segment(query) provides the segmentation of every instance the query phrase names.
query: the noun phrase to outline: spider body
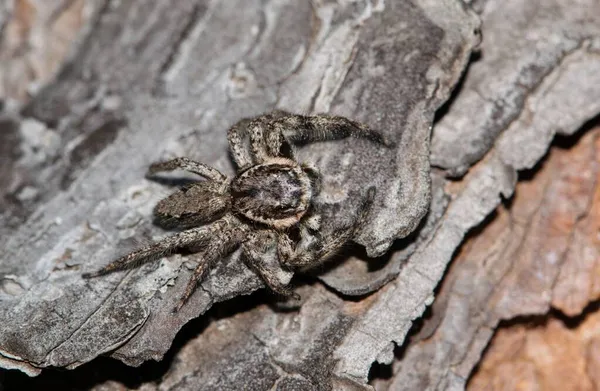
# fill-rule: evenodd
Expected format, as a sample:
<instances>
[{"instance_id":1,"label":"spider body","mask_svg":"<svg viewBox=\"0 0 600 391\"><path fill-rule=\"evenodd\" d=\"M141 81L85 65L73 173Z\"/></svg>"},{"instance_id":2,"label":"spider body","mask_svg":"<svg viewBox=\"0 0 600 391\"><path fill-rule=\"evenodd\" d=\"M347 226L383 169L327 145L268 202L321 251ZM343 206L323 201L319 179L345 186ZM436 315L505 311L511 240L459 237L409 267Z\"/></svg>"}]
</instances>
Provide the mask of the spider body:
<instances>
[{"instance_id":1,"label":"spider body","mask_svg":"<svg viewBox=\"0 0 600 391\"><path fill-rule=\"evenodd\" d=\"M240 246L245 261L263 280L270 289L282 295L298 297L279 277L280 268L295 270L315 265L337 251L352 238L364 223L375 194L374 186L367 190L354 221L345 226L336 228L326 235L322 234L320 213L314 202L320 190L320 175L316 169L296 161L292 146L294 142L309 142L340 139L351 136L366 139L388 146L392 145L384 136L357 122L341 117L321 115L305 116L282 112L278 112L240 121L229 130L228 137L231 153L239 169L234 178L229 178L214 168L186 158L177 158L149 166L148 175L180 169L202 176L205 180L180 189L158 202L154 210L155 222L165 228L178 228L182 231L119 258L96 272L84 274L84 278L94 277L156 259L178 249L189 248L199 253L199 262L176 309L180 308L193 292L198 282L204 279L215 262ZM275 268L263 259L275 250L279 263ZM288 234L292 228L300 232L294 240Z\"/></svg>"}]
</instances>

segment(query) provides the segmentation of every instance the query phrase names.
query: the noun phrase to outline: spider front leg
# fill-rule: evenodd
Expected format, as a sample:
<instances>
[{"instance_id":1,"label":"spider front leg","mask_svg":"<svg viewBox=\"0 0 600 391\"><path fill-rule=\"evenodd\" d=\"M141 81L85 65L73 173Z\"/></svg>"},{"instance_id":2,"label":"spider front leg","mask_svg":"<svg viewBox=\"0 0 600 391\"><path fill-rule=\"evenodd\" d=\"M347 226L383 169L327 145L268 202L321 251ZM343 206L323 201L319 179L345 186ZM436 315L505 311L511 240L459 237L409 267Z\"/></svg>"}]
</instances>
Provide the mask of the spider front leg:
<instances>
[{"instance_id":1,"label":"spider front leg","mask_svg":"<svg viewBox=\"0 0 600 391\"><path fill-rule=\"evenodd\" d=\"M275 258L269 262L268 256L277 256L276 245L276 234L272 231L264 230L258 232L252 233L248 236L248 240L242 245L244 257L249 267L255 271L272 291L286 297L290 297L296 300L300 300L300 296L289 287L287 282L281 282L286 278L282 275L284 272Z\"/></svg>"},{"instance_id":2,"label":"spider front leg","mask_svg":"<svg viewBox=\"0 0 600 391\"><path fill-rule=\"evenodd\" d=\"M284 155L290 159L294 159L293 147L288 143L281 132L273 132L272 125L276 119L289 114L282 111L275 111L275 112L261 115L255 118L247 119L242 119L229 129L228 134L228 139L233 158L240 170L255 163L262 163L270 158L274 157L281 156L282 147L286 146ZM249 137L249 148L247 147L246 141Z\"/></svg>"},{"instance_id":3,"label":"spider front leg","mask_svg":"<svg viewBox=\"0 0 600 391\"><path fill-rule=\"evenodd\" d=\"M313 116L299 115L279 110L272 113L259 116L253 119L243 119L230 128L228 132L228 138L233 158L239 168L244 168L256 163L260 164L272 157L285 156L295 161L293 143L312 143L310 142L336 140L349 137L362 138L390 147L394 145L393 141L381 133L370 128L366 125L340 116L330 116L323 114ZM246 148L246 138L250 138L250 149Z\"/></svg>"},{"instance_id":4,"label":"spider front leg","mask_svg":"<svg viewBox=\"0 0 600 391\"><path fill-rule=\"evenodd\" d=\"M249 123L253 120L245 118L239 121L230 128L227 136L231 152L233 159L240 170L253 164L253 160L245 144L245 140L248 133L247 130Z\"/></svg>"},{"instance_id":5,"label":"spider front leg","mask_svg":"<svg viewBox=\"0 0 600 391\"><path fill-rule=\"evenodd\" d=\"M268 126L275 118L275 114L264 114L254 118L248 118L240 120L229 129L228 134L228 140L233 159L238 167L242 169L256 163L261 163L271 156L277 156L271 154L267 148L265 142L265 130ZM246 138L250 138L249 149L246 143Z\"/></svg>"}]
</instances>

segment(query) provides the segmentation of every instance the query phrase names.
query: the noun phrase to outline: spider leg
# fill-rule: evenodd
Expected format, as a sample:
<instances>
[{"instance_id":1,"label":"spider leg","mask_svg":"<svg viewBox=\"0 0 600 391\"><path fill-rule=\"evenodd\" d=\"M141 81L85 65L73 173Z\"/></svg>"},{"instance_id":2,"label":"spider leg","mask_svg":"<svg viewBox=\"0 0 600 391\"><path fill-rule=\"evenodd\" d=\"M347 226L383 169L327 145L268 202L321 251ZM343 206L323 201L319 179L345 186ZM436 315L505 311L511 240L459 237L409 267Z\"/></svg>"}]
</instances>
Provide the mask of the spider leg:
<instances>
[{"instance_id":1,"label":"spider leg","mask_svg":"<svg viewBox=\"0 0 600 391\"><path fill-rule=\"evenodd\" d=\"M209 248L204 250L197 259L198 264L194 270L186 286L184 293L179 300L174 309L174 312L178 312L183 306L194 292L198 284L202 282L205 279L215 263L217 261L228 253L227 247L222 244L217 244Z\"/></svg>"},{"instance_id":2,"label":"spider leg","mask_svg":"<svg viewBox=\"0 0 600 391\"><path fill-rule=\"evenodd\" d=\"M198 260L198 264L194 270L192 275L190 278L183 294L176 305L173 312L178 312L188 300L195 290L197 286L201 281L205 279L213 265L216 257L212 256L207 256L207 253L203 253Z\"/></svg>"},{"instance_id":3,"label":"spider leg","mask_svg":"<svg viewBox=\"0 0 600 391\"><path fill-rule=\"evenodd\" d=\"M308 268L328 258L336 253L346 244L353 239L356 234L365 222L371 206L372 206L375 194L375 187L371 187L367 190L367 194L360 206L356 218L351 225L343 228L334 230L332 234L325 238L318 233L311 233L309 227L300 227L301 240L294 249L293 242L285 235L280 236L278 243L278 251L282 265L294 269L299 269Z\"/></svg>"},{"instance_id":4,"label":"spider leg","mask_svg":"<svg viewBox=\"0 0 600 391\"><path fill-rule=\"evenodd\" d=\"M280 257L280 261L284 267L294 270L307 268L318 263L332 255L344 246L348 241L352 239L352 227L347 227L336 231L333 235L324 240L320 235L311 233L307 230L301 230L301 241L294 247L293 242L285 236L280 237L278 244L278 252Z\"/></svg>"},{"instance_id":5,"label":"spider leg","mask_svg":"<svg viewBox=\"0 0 600 391\"><path fill-rule=\"evenodd\" d=\"M286 297L290 297L299 301L300 296L296 293L286 284L284 284L278 276L282 271L277 261L269 263L267 259L268 255L269 246L274 246L275 238L271 231L263 231L249 235L248 240L242 244L243 254L248 266L252 268L272 291Z\"/></svg>"},{"instance_id":6,"label":"spider leg","mask_svg":"<svg viewBox=\"0 0 600 391\"><path fill-rule=\"evenodd\" d=\"M81 276L84 278L91 278L107 274L116 271L132 268L146 262L158 259L179 248L203 243L209 240L214 233L221 231L226 223L225 219L221 219L208 226L199 227L180 232L174 235L166 237L159 241L145 247L141 248L119 258L95 272L85 273Z\"/></svg>"},{"instance_id":7,"label":"spider leg","mask_svg":"<svg viewBox=\"0 0 600 391\"><path fill-rule=\"evenodd\" d=\"M259 163L264 161L271 157L281 156L282 147L284 147L287 156L295 161L293 145L297 143L303 144L321 141L328 141L341 139L349 137L362 138L390 147L395 143L381 133L372 129L366 125L340 116L330 116L323 114L309 116L291 113L279 110L271 114L261 116L248 122L247 130L249 134L252 153Z\"/></svg>"},{"instance_id":8,"label":"spider leg","mask_svg":"<svg viewBox=\"0 0 600 391\"><path fill-rule=\"evenodd\" d=\"M252 120L247 118L239 121L230 128L227 136L232 156L239 169L252 165L253 161L248 149L245 145L245 140L248 134L248 126Z\"/></svg>"},{"instance_id":9,"label":"spider leg","mask_svg":"<svg viewBox=\"0 0 600 391\"><path fill-rule=\"evenodd\" d=\"M293 143L307 143L342 139L349 137L362 138L391 147L395 143L381 133L370 128L364 124L339 116L330 116L323 114L312 116L300 115L278 110L272 113L262 115L252 119L243 119L230 128L228 132L228 138L233 158L240 169L255 163L261 163L269 158L283 155L294 160ZM250 138L250 150L245 145L246 138ZM281 154L283 146L286 152Z\"/></svg>"},{"instance_id":10,"label":"spider leg","mask_svg":"<svg viewBox=\"0 0 600 391\"><path fill-rule=\"evenodd\" d=\"M228 130L228 138L231 152L235 161L239 168L244 168L254 163L252 162L261 163L271 157L281 156L281 148L285 146L285 155L289 158L294 159L294 155L292 146L285 138L281 132L274 132L271 126L274 120L280 116L288 115L288 113L281 111L275 111L275 112L259 116L255 118L241 120ZM245 146L246 138L249 138L249 149Z\"/></svg>"},{"instance_id":11,"label":"spider leg","mask_svg":"<svg viewBox=\"0 0 600 391\"><path fill-rule=\"evenodd\" d=\"M219 183L224 183L227 181L227 177L218 170L205 164L183 157L179 157L174 159L163 162L159 162L151 164L147 173L147 177L159 172L171 171L178 169L184 170L195 174Z\"/></svg>"},{"instance_id":12,"label":"spider leg","mask_svg":"<svg viewBox=\"0 0 600 391\"><path fill-rule=\"evenodd\" d=\"M321 114L310 116L287 113L286 114L274 120L272 126L272 132L278 133L282 134L284 139L293 144L298 143L305 144L320 141L328 141L341 139L349 137L362 138L390 147L395 143L381 133L372 129L366 125L341 116L332 116ZM274 139L275 135L269 137Z\"/></svg>"},{"instance_id":13,"label":"spider leg","mask_svg":"<svg viewBox=\"0 0 600 391\"><path fill-rule=\"evenodd\" d=\"M223 231L216 232L215 235L199 255L198 263L187 284L184 292L174 309L174 313L180 310L194 292L198 284L204 280L216 262L231 252L244 240L247 235L247 228L242 225L238 225Z\"/></svg>"},{"instance_id":14,"label":"spider leg","mask_svg":"<svg viewBox=\"0 0 600 391\"><path fill-rule=\"evenodd\" d=\"M304 171L310 178L313 189L314 194L320 193L322 186L322 178L320 173L318 169L314 165L307 163L302 163L301 165Z\"/></svg>"}]
</instances>

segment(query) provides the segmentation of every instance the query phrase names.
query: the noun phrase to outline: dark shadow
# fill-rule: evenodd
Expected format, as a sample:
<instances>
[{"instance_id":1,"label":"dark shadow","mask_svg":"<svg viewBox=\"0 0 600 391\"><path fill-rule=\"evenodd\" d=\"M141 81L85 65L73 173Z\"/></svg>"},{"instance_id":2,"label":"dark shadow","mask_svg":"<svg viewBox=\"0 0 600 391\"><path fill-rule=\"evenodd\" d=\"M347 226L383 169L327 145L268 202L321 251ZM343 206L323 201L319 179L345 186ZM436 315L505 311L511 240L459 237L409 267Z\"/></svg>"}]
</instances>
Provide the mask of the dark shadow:
<instances>
[{"instance_id":1,"label":"dark shadow","mask_svg":"<svg viewBox=\"0 0 600 391\"><path fill-rule=\"evenodd\" d=\"M201 181L201 180L188 177L179 177L160 175L161 176L156 175L152 175L145 178L152 181L164 186L173 187L186 187L197 183Z\"/></svg>"},{"instance_id":2,"label":"dark shadow","mask_svg":"<svg viewBox=\"0 0 600 391\"><path fill-rule=\"evenodd\" d=\"M382 380L387 381L393 379L393 369L391 364L382 364L376 361L371 365L368 376L368 384L372 385L375 380Z\"/></svg>"},{"instance_id":3,"label":"dark shadow","mask_svg":"<svg viewBox=\"0 0 600 391\"><path fill-rule=\"evenodd\" d=\"M477 62L481 60L482 56L481 51L476 51L471 53L468 63L464 71L456 85L454 87L449 97L444 104L441 105L436 111L433 122L434 124L438 122L449 112L450 108L455 101L457 97L463 89L466 78L472 64ZM434 133L435 131L435 125L434 127Z\"/></svg>"},{"instance_id":4,"label":"dark shadow","mask_svg":"<svg viewBox=\"0 0 600 391\"><path fill-rule=\"evenodd\" d=\"M573 147L580 141L581 137L589 131L599 126L600 126L600 113L594 117L584 123L574 134L570 135L564 135L558 134L553 138L552 146L562 149L569 149Z\"/></svg>"},{"instance_id":5,"label":"dark shadow","mask_svg":"<svg viewBox=\"0 0 600 391\"><path fill-rule=\"evenodd\" d=\"M583 124L581 128L571 135L561 135L559 134L555 135L550 146L543 157L539 159L533 167L529 169L519 171L518 176L519 182L529 181L534 180L536 175L546 163L553 149L557 148L563 150L567 150L572 148L580 142L582 137L589 131L596 127L600 126L600 113Z\"/></svg>"},{"instance_id":6,"label":"dark shadow","mask_svg":"<svg viewBox=\"0 0 600 391\"><path fill-rule=\"evenodd\" d=\"M394 344L394 361L390 364L382 364L376 361L371 366L368 377L368 384L372 384L377 379L386 381L391 380L394 376L394 369L393 367L394 363L402 361L406 355L408 347L411 346L415 338L417 338L419 333L423 326L433 315L432 307L428 306L423 314L421 318L415 320L406 336L402 345Z\"/></svg>"}]
</instances>

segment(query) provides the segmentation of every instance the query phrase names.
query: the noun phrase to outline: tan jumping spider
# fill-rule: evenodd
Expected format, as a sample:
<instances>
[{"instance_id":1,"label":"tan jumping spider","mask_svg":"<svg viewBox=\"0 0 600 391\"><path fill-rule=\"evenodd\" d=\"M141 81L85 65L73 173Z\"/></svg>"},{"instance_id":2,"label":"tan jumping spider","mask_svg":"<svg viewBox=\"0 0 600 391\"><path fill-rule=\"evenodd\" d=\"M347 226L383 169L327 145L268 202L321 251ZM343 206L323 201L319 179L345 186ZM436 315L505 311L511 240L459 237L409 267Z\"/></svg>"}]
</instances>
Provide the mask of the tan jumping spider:
<instances>
[{"instance_id":1,"label":"tan jumping spider","mask_svg":"<svg viewBox=\"0 0 600 391\"><path fill-rule=\"evenodd\" d=\"M205 278L214 263L241 245L243 258L273 292L296 298L300 297L277 278L278 271L261 259L271 250L278 255L279 267L291 270L303 269L318 263L336 252L351 239L364 222L375 195L375 188L371 187L367 190L354 221L347 226L325 231L334 233L321 235L321 217L314 201L320 189L320 173L311 166L296 162L292 144L341 139L351 136L370 140L387 146L392 145L384 136L362 124L343 117L322 115L307 116L278 111L238 122L228 131L228 139L233 158L239 169L235 177L230 179L216 169L183 157L152 164L149 168L148 175L179 169L196 174L207 179L178 190L158 203L154 210L157 224L166 228L187 229L121 257L96 272L83 274L84 278L94 277L135 266L139 263L157 259L177 249L192 248L199 251L200 260L175 311L179 310L194 291L197 284ZM249 149L246 139L249 135Z\"/></svg>"}]
</instances>

